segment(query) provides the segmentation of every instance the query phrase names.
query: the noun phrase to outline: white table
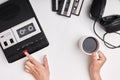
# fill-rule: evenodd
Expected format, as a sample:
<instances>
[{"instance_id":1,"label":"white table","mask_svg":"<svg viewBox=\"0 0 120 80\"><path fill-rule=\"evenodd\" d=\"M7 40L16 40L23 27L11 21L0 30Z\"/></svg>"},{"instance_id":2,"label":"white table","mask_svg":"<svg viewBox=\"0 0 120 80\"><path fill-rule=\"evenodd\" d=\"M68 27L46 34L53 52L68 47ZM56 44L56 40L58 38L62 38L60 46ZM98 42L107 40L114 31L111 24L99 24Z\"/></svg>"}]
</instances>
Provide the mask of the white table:
<instances>
[{"instance_id":1,"label":"white table","mask_svg":"<svg viewBox=\"0 0 120 80\"><path fill-rule=\"evenodd\" d=\"M90 78L88 68L90 60L90 57L80 52L79 48L77 46L78 39L83 35L90 35L88 34L94 35L92 28L93 21L89 18L89 8L92 0L85 0L80 16L76 16L72 15L71 18L67 18L62 16L60 16L55 13L51 11L51 0L30 0L36 14L48 39L50 43L49 47L43 49L33 54L32 55L32 56L41 61L44 54L47 54L47 58L48 57L51 74L51 79L49 80L90 80ZM25 72L24 73L24 69L23 65L26 58L24 58L14 63L10 64L8 64L2 52L2 50L0 50L0 80L34 80L34 78L30 75ZM102 41L100 41L101 45L100 49L102 50L107 58L107 61L103 67L101 71L101 73L103 80L120 80L120 55L120 49L117 49L111 50L105 47ZM114 14L120 13L120 0L108 0L104 16L107 15L115 13ZM99 34L102 35L104 32L99 24L97 24L97 29ZM5 1L6 0L0 0L1 3ZM119 39L117 38L113 39L115 40ZM110 36L109 39L111 40Z\"/></svg>"}]
</instances>

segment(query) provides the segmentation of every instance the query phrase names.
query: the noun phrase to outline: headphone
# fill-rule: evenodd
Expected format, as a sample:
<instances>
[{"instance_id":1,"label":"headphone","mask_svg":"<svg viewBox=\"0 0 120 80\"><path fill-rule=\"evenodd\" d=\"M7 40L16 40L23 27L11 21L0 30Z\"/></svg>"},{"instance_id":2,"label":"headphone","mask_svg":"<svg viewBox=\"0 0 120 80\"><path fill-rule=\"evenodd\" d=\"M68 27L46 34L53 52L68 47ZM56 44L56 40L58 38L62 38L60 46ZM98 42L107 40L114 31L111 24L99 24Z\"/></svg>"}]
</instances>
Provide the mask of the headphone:
<instances>
[{"instance_id":1,"label":"headphone","mask_svg":"<svg viewBox=\"0 0 120 80\"><path fill-rule=\"evenodd\" d=\"M120 33L116 32L120 30L120 15L111 15L104 17L102 17L104 12L107 1L108 0L93 0L90 11L90 18L94 20L94 23L93 28L94 32L97 36L98 38L102 40L107 47L111 49L120 48L120 45L116 46L111 44L106 41L105 40L105 36L109 33L115 33L119 35L120 35ZM106 32L103 37L102 39L97 33L95 29L95 26L96 22L99 22L103 27Z\"/></svg>"}]
</instances>

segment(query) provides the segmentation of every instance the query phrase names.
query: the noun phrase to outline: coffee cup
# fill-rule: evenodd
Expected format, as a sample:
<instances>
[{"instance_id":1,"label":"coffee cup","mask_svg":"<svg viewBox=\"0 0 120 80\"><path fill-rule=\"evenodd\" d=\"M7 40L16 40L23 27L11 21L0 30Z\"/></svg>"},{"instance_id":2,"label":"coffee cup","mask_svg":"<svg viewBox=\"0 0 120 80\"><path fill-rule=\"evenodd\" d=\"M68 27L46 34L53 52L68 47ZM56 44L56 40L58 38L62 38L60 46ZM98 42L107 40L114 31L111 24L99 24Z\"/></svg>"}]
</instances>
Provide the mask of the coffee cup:
<instances>
[{"instance_id":1,"label":"coffee cup","mask_svg":"<svg viewBox=\"0 0 120 80\"><path fill-rule=\"evenodd\" d=\"M86 35L84 36L82 36L79 40L79 47L83 53L87 54L88 55L92 55L92 54L97 52L99 50L99 46L100 46L99 42L95 37Z\"/></svg>"}]
</instances>

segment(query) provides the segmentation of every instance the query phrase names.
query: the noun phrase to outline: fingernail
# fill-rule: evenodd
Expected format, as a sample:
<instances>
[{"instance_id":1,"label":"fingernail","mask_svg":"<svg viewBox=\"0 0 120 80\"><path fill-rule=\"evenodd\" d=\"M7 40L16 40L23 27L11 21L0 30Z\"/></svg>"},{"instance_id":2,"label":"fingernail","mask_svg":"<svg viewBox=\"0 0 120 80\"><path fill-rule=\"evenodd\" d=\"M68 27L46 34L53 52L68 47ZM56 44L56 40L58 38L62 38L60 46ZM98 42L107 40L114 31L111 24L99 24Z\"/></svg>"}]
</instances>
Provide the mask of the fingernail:
<instances>
[{"instance_id":1,"label":"fingernail","mask_svg":"<svg viewBox=\"0 0 120 80\"><path fill-rule=\"evenodd\" d=\"M26 64L25 67L26 69L30 70L30 69Z\"/></svg>"},{"instance_id":2,"label":"fingernail","mask_svg":"<svg viewBox=\"0 0 120 80\"><path fill-rule=\"evenodd\" d=\"M98 51L98 53L101 53L101 51Z\"/></svg>"},{"instance_id":3,"label":"fingernail","mask_svg":"<svg viewBox=\"0 0 120 80\"><path fill-rule=\"evenodd\" d=\"M43 55L46 57L47 57L47 55Z\"/></svg>"},{"instance_id":4,"label":"fingernail","mask_svg":"<svg viewBox=\"0 0 120 80\"><path fill-rule=\"evenodd\" d=\"M47 60L47 55L44 55L44 59L46 63Z\"/></svg>"},{"instance_id":5,"label":"fingernail","mask_svg":"<svg viewBox=\"0 0 120 80\"><path fill-rule=\"evenodd\" d=\"M45 59L47 58L47 55L44 55Z\"/></svg>"},{"instance_id":6,"label":"fingernail","mask_svg":"<svg viewBox=\"0 0 120 80\"><path fill-rule=\"evenodd\" d=\"M30 72L26 69L24 70L28 73Z\"/></svg>"},{"instance_id":7,"label":"fingernail","mask_svg":"<svg viewBox=\"0 0 120 80\"><path fill-rule=\"evenodd\" d=\"M27 64L26 66L25 64L25 68L28 68Z\"/></svg>"}]
</instances>

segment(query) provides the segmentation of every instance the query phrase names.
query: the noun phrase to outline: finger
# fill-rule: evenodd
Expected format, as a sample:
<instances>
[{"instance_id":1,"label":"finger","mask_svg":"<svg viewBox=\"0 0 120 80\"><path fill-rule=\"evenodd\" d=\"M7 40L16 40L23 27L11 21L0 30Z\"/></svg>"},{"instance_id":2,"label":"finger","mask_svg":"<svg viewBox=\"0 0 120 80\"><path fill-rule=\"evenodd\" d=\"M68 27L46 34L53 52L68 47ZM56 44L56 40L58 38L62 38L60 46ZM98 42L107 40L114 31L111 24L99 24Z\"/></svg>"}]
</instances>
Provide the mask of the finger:
<instances>
[{"instance_id":1,"label":"finger","mask_svg":"<svg viewBox=\"0 0 120 80\"><path fill-rule=\"evenodd\" d=\"M25 72L30 73L30 71L29 70L25 68L25 70L24 68Z\"/></svg>"},{"instance_id":2,"label":"finger","mask_svg":"<svg viewBox=\"0 0 120 80\"><path fill-rule=\"evenodd\" d=\"M25 64L27 66L31 69L34 69L34 64L32 63L28 60Z\"/></svg>"},{"instance_id":3,"label":"finger","mask_svg":"<svg viewBox=\"0 0 120 80\"><path fill-rule=\"evenodd\" d=\"M28 73L32 73L31 69L30 68L26 63L24 66L24 70ZM26 60L26 62L27 62L27 61Z\"/></svg>"},{"instance_id":4,"label":"finger","mask_svg":"<svg viewBox=\"0 0 120 80\"><path fill-rule=\"evenodd\" d=\"M36 75L34 71L30 69L30 70L26 68L25 69L24 68L25 72L32 74L34 77Z\"/></svg>"},{"instance_id":5,"label":"finger","mask_svg":"<svg viewBox=\"0 0 120 80\"><path fill-rule=\"evenodd\" d=\"M45 54L43 59L45 68L49 70L49 67L47 57Z\"/></svg>"},{"instance_id":6,"label":"finger","mask_svg":"<svg viewBox=\"0 0 120 80\"><path fill-rule=\"evenodd\" d=\"M106 58L104 54L100 51L98 51L99 57L101 60L106 60Z\"/></svg>"},{"instance_id":7,"label":"finger","mask_svg":"<svg viewBox=\"0 0 120 80\"><path fill-rule=\"evenodd\" d=\"M27 61L25 65L29 66L27 67L31 69L28 70L33 74L37 74L36 67L36 66L29 61Z\"/></svg>"},{"instance_id":8,"label":"finger","mask_svg":"<svg viewBox=\"0 0 120 80\"><path fill-rule=\"evenodd\" d=\"M25 67L26 63L30 60L26 60L28 61L25 61L24 65Z\"/></svg>"},{"instance_id":9,"label":"finger","mask_svg":"<svg viewBox=\"0 0 120 80\"><path fill-rule=\"evenodd\" d=\"M24 50L23 52L26 56L28 59L33 59L33 57L29 54L27 50Z\"/></svg>"},{"instance_id":10,"label":"finger","mask_svg":"<svg viewBox=\"0 0 120 80\"><path fill-rule=\"evenodd\" d=\"M92 59L95 60L97 60L97 56L96 53L93 53L92 55Z\"/></svg>"},{"instance_id":11,"label":"finger","mask_svg":"<svg viewBox=\"0 0 120 80\"><path fill-rule=\"evenodd\" d=\"M30 69L27 65L23 66L26 68L24 69L30 70Z\"/></svg>"},{"instance_id":12,"label":"finger","mask_svg":"<svg viewBox=\"0 0 120 80\"><path fill-rule=\"evenodd\" d=\"M30 68L26 65L23 67L26 69L24 69L27 73L31 73L31 72Z\"/></svg>"},{"instance_id":13,"label":"finger","mask_svg":"<svg viewBox=\"0 0 120 80\"><path fill-rule=\"evenodd\" d=\"M29 54L27 50L24 50L23 52L26 56L33 64L37 64L38 62Z\"/></svg>"}]
</instances>

